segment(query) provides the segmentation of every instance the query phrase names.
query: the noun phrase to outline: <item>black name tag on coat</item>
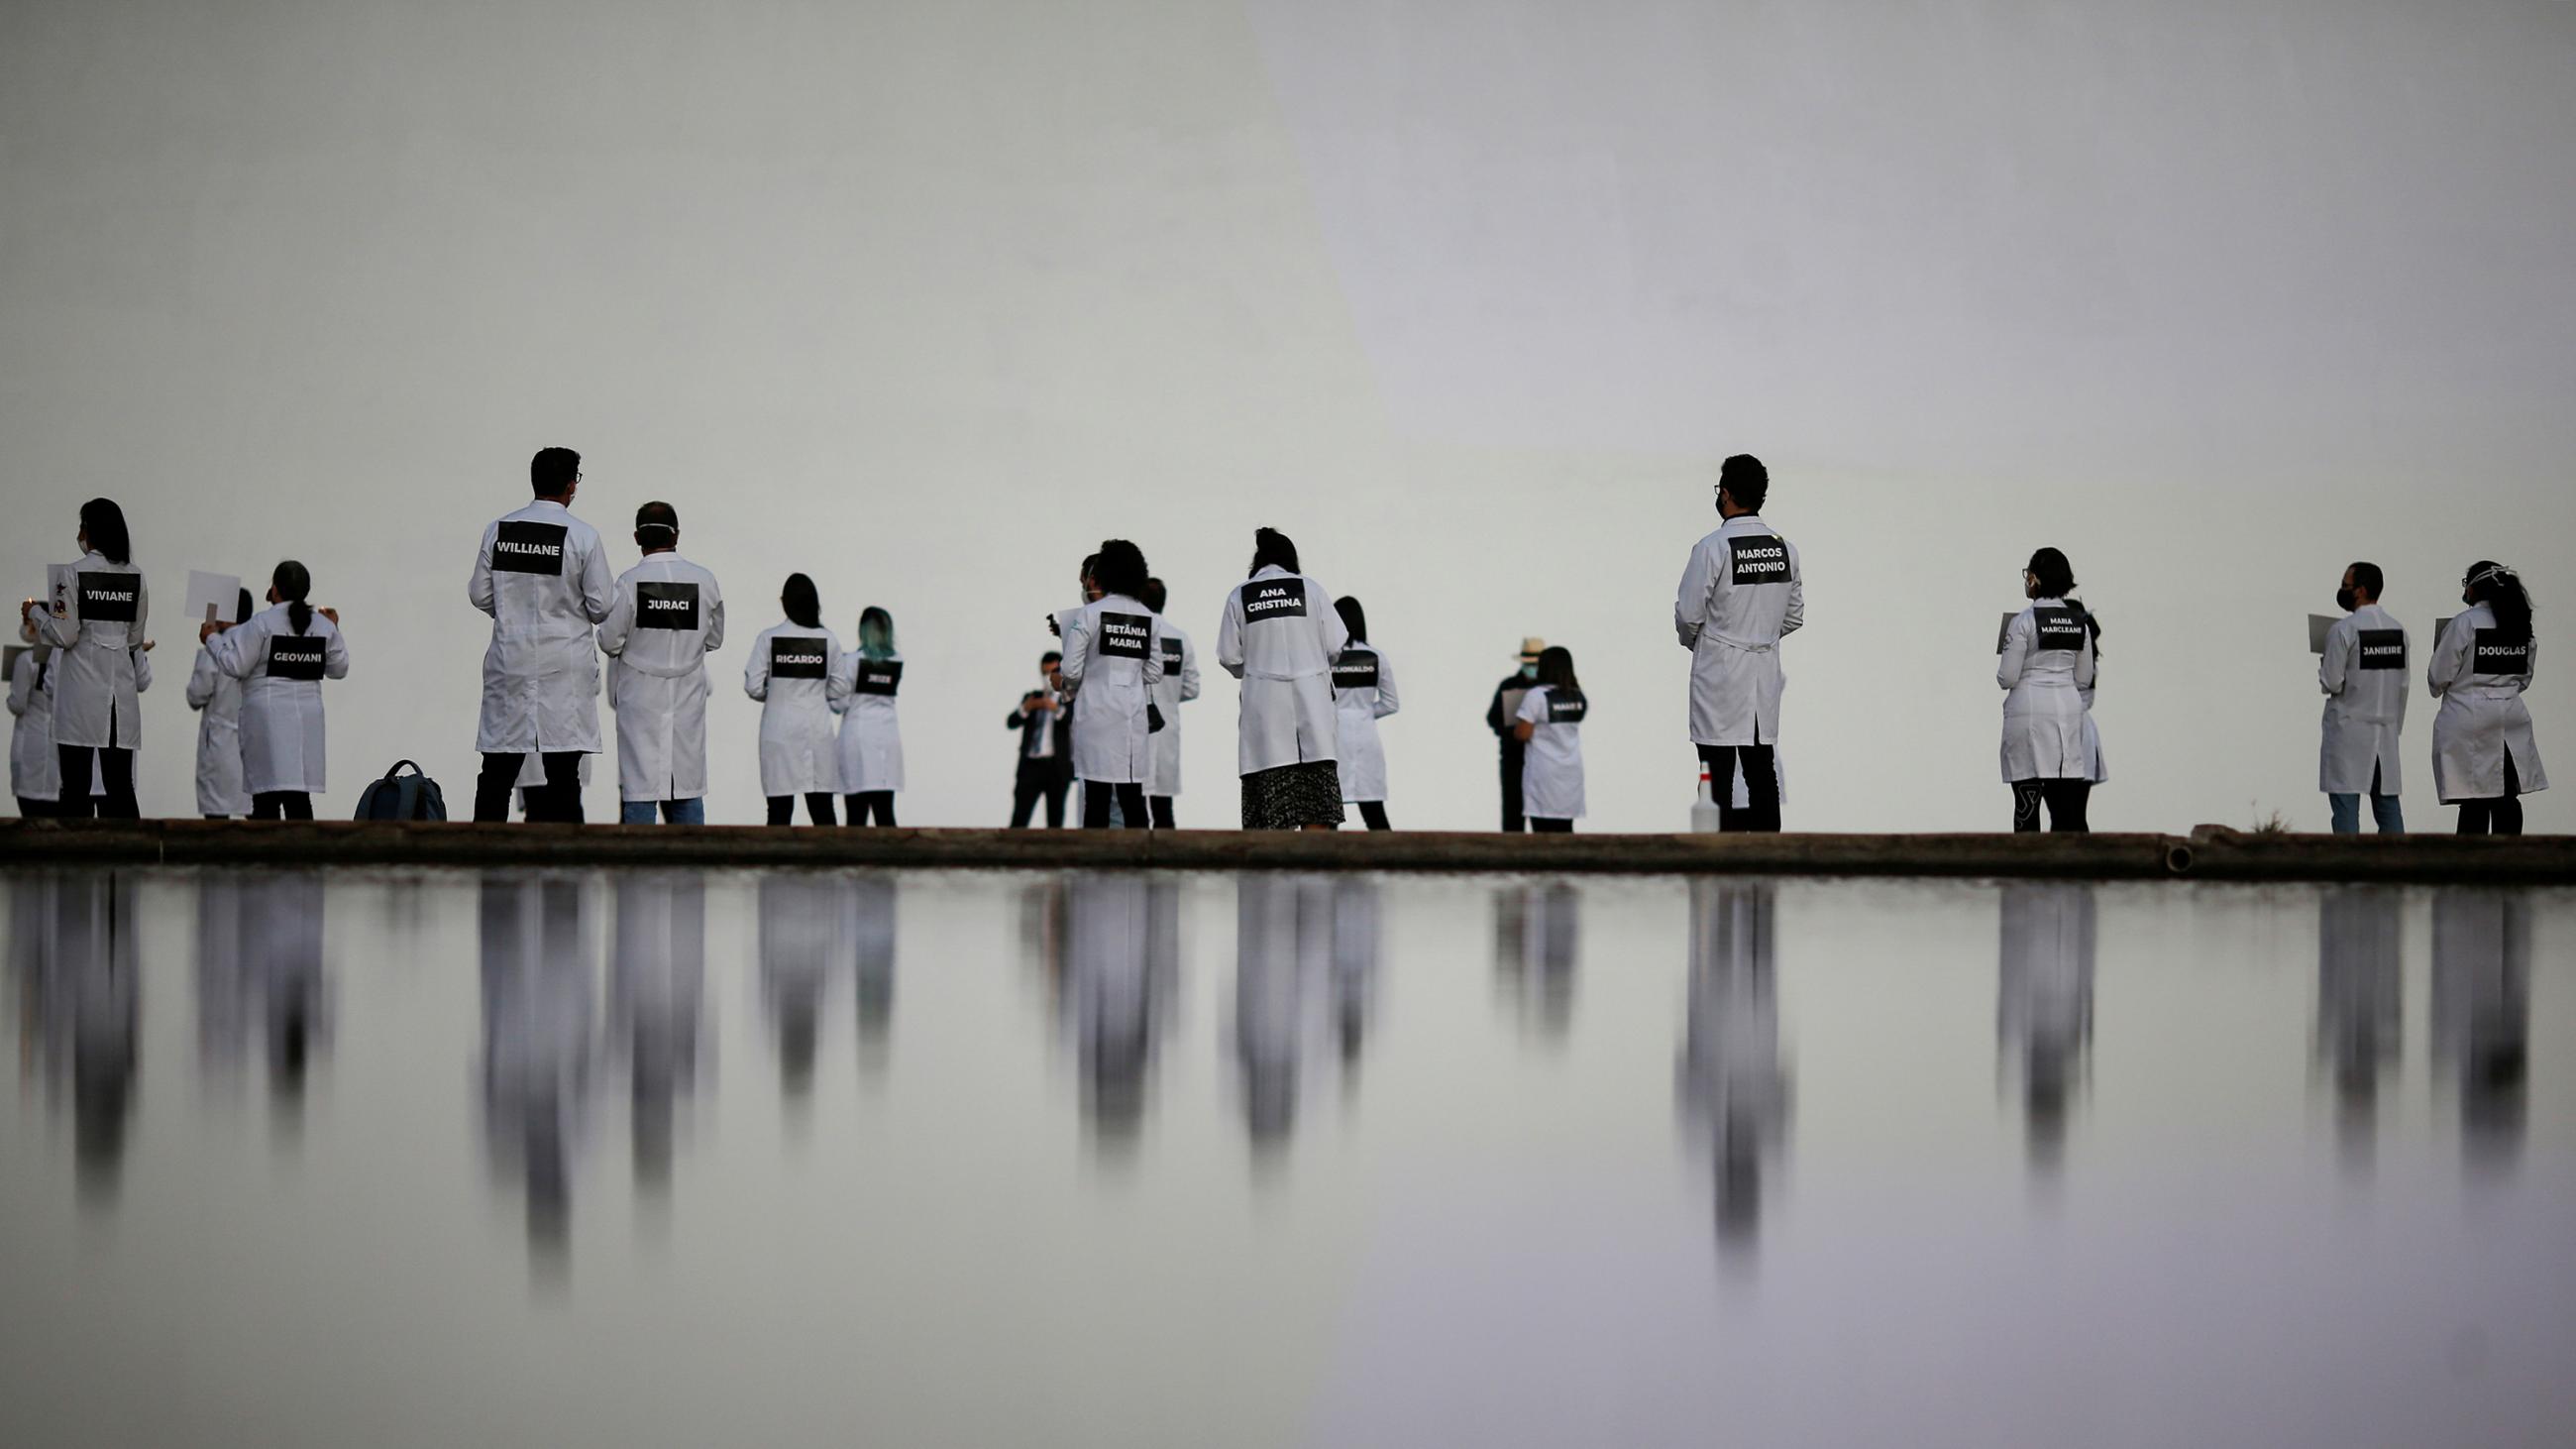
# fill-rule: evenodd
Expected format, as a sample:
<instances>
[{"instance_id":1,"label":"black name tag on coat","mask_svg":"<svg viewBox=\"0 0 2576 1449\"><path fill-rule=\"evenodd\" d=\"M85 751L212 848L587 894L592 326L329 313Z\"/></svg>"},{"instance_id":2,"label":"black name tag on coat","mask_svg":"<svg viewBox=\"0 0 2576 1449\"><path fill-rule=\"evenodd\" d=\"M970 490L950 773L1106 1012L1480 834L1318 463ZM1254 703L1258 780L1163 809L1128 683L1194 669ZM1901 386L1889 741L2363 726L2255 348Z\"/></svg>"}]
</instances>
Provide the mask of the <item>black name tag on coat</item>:
<instances>
[{"instance_id":1,"label":"black name tag on coat","mask_svg":"<svg viewBox=\"0 0 2576 1449\"><path fill-rule=\"evenodd\" d=\"M2082 613L2071 609L2057 608L2034 609L2035 638L2033 647L2038 650L2058 650L2080 652L2086 644L2088 632Z\"/></svg>"},{"instance_id":2,"label":"black name tag on coat","mask_svg":"<svg viewBox=\"0 0 2576 1449\"><path fill-rule=\"evenodd\" d=\"M1730 582L1738 586L1787 583L1790 578L1789 557L1786 542L1774 534L1732 536L1728 540L1731 561Z\"/></svg>"},{"instance_id":3,"label":"black name tag on coat","mask_svg":"<svg viewBox=\"0 0 2576 1449\"><path fill-rule=\"evenodd\" d=\"M491 567L495 570L554 576L562 576L567 534L567 526L526 520L505 520L498 523L492 554Z\"/></svg>"},{"instance_id":4,"label":"black name tag on coat","mask_svg":"<svg viewBox=\"0 0 2576 1449\"><path fill-rule=\"evenodd\" d=\"M770 673L773 678L822 679L827 675L825 645L820 639L786 636L772 636L770 653Z\"/></svg>"},{"instance_id":5,"label":"black name tag on coat","mask_svg":"<svg viewBox=\"0 0 2576 1449\"><path fill-rule=\"evenodd\" d=\"M1259 580L1246 583L1241 594L1247 623L1274 618L1304 617L1308 610L1303 580L1293 579Z\"/></svg>"},{"instance_id":6,"label":"black name tag on coat","mask_svg":"<svg viewBox=\"0 0 2576 1449\"><path fill-rule=\"evenodd\" d=\"M2358 667L2365 670L2403 670L2406 666L2405 636L2401 629L2358 630Z\"/></svg>"},{"instance_id":7,"label":"black name tag on coat","mask_svg":"<svg viewBox=\"0 0 2576 1449\"><path fill-rule=\"evenodd\" d=\"M1578 692L1551 691L1547 698L1548 724L1582 724L1588 710L1588 700Z\"/></svg>"},{"instance_id":8,"label":"black name tag on coat","mask_svg":"<svg viewBox=\"0 0 2576 1449\"><path fill-rule=\"evenodd\" d=\"M1160 640L1161 652L1167 674L1177 674L1185 668L1185 657L1182 642L1177 638L1167 635Z\"/></svg>"},{"instance_id":9,"label":"black name tag on coat","mask_svg":"<svg viewBox=\"0 0 2576 1449\"><path fill-rule=\"evenodd\" d=\"M325 644L321 637L275 635L270 638L265 670L268 678L317 681L324 678Z\"/></svg>"},{"instance_id":10,"label":"black name tag on coat","mask_svg":"<svg viewBox=\"0 0 2576 1449\"><path fill-rule=\"evenodd\" d=\"M82 619L104 622L134 622L138 616L141 587L140 576L131 574L85 572L78 575L79 614Z\"/></svg>"},{"instance_id":11,"label":"black name tag on coat","mask_svg":"<svg viewBox=\"0 0 2576 1449\"><path fill-rule=\"evenodd\" d=\"M638 580L635 586L637 599L636 623L638 627L695 632L699 627L699 586L693 582Z\"/></svg>"},{"instance_id":12,"label":"black name tag on coat","mask_svg":"<svg viewBox=\"0 0 2576 1449\"><path fill-rule=\"evenodd\" d=\"M854 694L890 697L897 696L903 669L902 661L862 661L858 664L853 686Z\"/></svg>"},{"instance_id":13,"label":"black name tag on coat","mask_svg":"<svg viewBox=\"0 0 2576 1449\"><path fill-rule=\"evenodd\" d=\"M1332 673L1334 687L1338 690L1348 690L1377 687L1379 677L1379 661L1373 651L1349 650L1340 655L1333 664Z\"/></svg>"},{"instance_id":14,"label":"black name tag on coat","mask_svg":"<svg viewBox=\"0 0 2576 1449\"><path fill-rule=\"evenodd\" d=\"M2518 675L2529 671L2529 640L2505 640L2497 630L2477 629L2474 633L2471 673L2482 675Z\"/></svg>"},{"instance_id":15,"label":"black name tag on coat","mask_svg":"<svg viewBox=\"0 0 2576 1449\"><path fill-rule=\"evenodd\" d=\"M1099 632L1095 652L1099 657L1142 661L1147 658L1153 625L1149 616L1104 612L1098 616Z\"/></svg>"}]
</instances>

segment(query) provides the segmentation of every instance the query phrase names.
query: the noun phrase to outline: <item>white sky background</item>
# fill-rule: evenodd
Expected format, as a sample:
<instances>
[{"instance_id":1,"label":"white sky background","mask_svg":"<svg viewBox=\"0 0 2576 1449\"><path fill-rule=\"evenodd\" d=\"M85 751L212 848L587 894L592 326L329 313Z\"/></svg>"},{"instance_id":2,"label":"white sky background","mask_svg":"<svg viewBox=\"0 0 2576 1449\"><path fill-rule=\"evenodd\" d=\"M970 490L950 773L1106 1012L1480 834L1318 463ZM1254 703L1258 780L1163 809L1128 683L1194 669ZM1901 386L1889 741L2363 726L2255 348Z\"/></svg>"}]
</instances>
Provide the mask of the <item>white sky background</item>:
<instances>
[{"instance_id":1,"label":"white sky background","mask_svg":"<svg viewBox=\"0 0 2576 1449\"><path fill-rule=\"evenodd\" d=\"M1407 704L1385 727L1399 824L1490 825L1494 755L1480 713L1522 632L1571 644L1589 688L1592 829L1679 828L1692 779L1669 597L1724 453L1751 449L1773 466L1773 520L1805 553L1811 626L1785 650L1794 828L2000 828L1992 633L2032 546L2065 547L2108 626L2100 717L2115 777L2093 812L2103 828L2177 829L2278 807L2315 829L2316 694L2302 626L2354 556L2381 561L2421 656L2463 564L2490 555L2524 568L2541 611L2540 744L2565 773L2576 702L2554 624L2576 556L2568 400L2576 395L2576 12L2560 4L1825 7L1250 0L1248 4L154 5L23 0L0 14L0 573L36 592L91 493L124 502L163 612L143 771L147 813L191 811L184 573L303 559L347 625L356 667L329 691L334 815L391 759L418 757L465 809L483 624L462 593L481 523L523 501L527 454L552 442L586 453L582 511L628 564L633 506L663 496L731 595L735 642L716 658L711 819L757 819L756 718L738 671L787 571L812 572L845 640L863 603L892 609L907 653L908 824L1000 824L1014 743L1002 728L1083 552L1113 533L1140 541L1203 646L1258 523L1287 528L1327 586L1364 597ZM1188 712L1184 824L1233 823L1233 686L1209 664L1209 694ZM2430 699L2417 694L2405 756L2413 824L2448 827L2430 791ZM2533 830L2576 828L2564 788L2531 802ZM613 809L613 754L590 792L593 818Z\"/></svg>"}]
</instances>

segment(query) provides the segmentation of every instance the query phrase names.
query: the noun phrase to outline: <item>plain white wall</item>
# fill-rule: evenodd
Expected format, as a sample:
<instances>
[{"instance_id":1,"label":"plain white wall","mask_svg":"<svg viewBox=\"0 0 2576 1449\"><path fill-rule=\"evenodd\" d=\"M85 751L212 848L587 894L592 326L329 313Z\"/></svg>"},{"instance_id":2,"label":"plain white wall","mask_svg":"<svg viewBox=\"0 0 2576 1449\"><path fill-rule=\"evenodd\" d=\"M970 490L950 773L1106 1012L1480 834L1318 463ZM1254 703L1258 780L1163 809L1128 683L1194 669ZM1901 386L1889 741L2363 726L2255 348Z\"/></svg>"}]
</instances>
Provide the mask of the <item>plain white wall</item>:
<instances>
[{"instance_id":1,"label":"plain white wall","mask_svg":"<svg viewBox=\"0 0 2576 1449\"><path fill-rule=\"evenodd\" d=\"M1083 553L1109 534L1140 541L1202 645L1259 523L1288 529L1327 585L1365 598L1408 705L1386 728L1399 824L1486 826L1494 790L1484 700L1523 632L1571 644L1591 692L1592 829L1678 828L1692 779L1669 597L1724 453L1760 452L1808 571L1810 630L1788 646L1791 824L1852 830L2000 827L1991 632L2032 546L2065 547L2108 626L2100 716L2115 777L2094 810L2105 828L2178 828L2280 808L2313 829L2316 695L2302 629L2352 557L2381 561L2422 653L2464 563L2493 555L2527 570L2546 643L2576 552L2565 474L2576 314L2571 13L2562 4L1783 7L1287 0L1091 4L124 4L27 0L0 13L0 572L35 592L92 493L124 502L163 613L143 772L147 813L191 810L184 573L303 559L346 622L357 667L330 691L334 815L394 757L418 757L465 807L483 622L461 595L480 524L519 502L535 447L584 451L584 513L628 561L633 506L666 497L731 596L737 643L716 658L711 819L756 819L755 716L737 673L789 570L812 572L844 637L867 602L893 610L907 656L908 823L999 824L1008 803L1014 703ZM1184 824L1232 824L1233 687L1215 669L1189 713ZM2563 769L2576 700L2550 655L2531 705ZM2425 766L2432 701L2419 696L2406 747L2413 823L2443 826ZM2576 824L2565 790L2533 800L2533 830ZM613 810L613 753L589 794L593 819Z\"/></svg>"}]
</instances>

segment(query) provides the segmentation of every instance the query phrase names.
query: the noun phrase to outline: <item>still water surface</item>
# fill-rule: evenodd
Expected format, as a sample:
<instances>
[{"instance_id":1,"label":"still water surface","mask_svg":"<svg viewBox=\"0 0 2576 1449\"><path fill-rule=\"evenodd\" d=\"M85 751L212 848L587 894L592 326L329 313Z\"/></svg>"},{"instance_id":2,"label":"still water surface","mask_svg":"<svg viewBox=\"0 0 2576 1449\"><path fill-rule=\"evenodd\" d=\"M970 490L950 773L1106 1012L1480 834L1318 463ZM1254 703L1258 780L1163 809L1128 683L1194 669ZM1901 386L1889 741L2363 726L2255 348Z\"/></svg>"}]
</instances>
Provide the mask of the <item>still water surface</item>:
<instances>
[{"instance_id":1,"label":"still water surface","mask_svg":"<svg viewBox=\"0 0 2576 1449\"><path fill-rule=\"evenodd\" d=\"M0 1442L64 1444L1699 1444L1703 1443L2537 1445L2576 1439L2576 894L2433 890L1483 878L662 872L526 873L141 871L7 876L8 1009L18 1058L0 1113Z\"/></svg>"}]
</instances>

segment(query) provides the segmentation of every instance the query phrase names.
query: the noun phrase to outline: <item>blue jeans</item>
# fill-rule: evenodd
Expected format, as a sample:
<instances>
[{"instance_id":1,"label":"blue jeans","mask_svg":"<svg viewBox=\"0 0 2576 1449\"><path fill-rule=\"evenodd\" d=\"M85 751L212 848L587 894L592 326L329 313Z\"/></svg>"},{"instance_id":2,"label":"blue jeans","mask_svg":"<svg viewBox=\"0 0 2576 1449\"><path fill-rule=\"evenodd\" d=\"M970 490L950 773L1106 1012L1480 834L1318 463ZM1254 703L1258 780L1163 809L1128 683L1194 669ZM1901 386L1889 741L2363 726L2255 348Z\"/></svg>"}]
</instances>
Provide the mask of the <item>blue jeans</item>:
<instances>
[{"instance_id":1,"label":"blue jeans","mask_svg":"<svg viewBox=\"0 0 2576 1449\"><path fill-rule=\"evenodd\" d=\"M2359 834L2359 792L2348 793L2329 793L2331 828L2337 834ZM2381 834L2395 834L2404 832L2399 796L2372 793L2370 797L2376 828Z\"/></svg>"},{"instance_id":2,"label":"blue jeans","mask_svg":"<svg viewBox=\"0 0 2576 1449\"><path fill-rule=\"evenodd\" d=\"M690 799L658 802L662 818L669 823L687 825L701 825L705 823L702 797ZM655 824L656 801L621 801L621 824Z\"/></svg>"}]
</instances>

